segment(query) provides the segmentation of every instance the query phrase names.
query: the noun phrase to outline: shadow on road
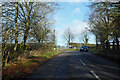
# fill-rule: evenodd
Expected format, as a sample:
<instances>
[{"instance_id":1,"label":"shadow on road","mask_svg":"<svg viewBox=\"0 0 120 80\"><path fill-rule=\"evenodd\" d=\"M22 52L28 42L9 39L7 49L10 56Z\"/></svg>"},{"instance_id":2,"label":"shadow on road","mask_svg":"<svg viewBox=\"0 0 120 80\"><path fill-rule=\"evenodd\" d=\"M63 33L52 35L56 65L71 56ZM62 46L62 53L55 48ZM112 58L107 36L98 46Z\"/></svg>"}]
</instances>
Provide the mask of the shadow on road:
<instances>
[{"instance_id":1,"label":"shadow on road","mask_svg":"<svg viewBox=\"0 0 120 80\"><path fill-rule=\"evenodd\" d=\"M119 78L120 75L119 74L120 71L119 66L118 64L111 62L102 58L92 54L88 52L70 51L72 52L65 52L52 59L45 64L44 64L41 66L39 68L34 74L28 77L29 78L64 78L62 79L67 78L76 78L85 80L87 79L91 80L90 79L94 80L93 79L97 80L96 79L94 75L90 73L90 71L94 71L100 78L105 78L106 80L106 78L110 80ZM87 65L84 65L78 60L80 59Z\"/></svg>"}]
</instances>

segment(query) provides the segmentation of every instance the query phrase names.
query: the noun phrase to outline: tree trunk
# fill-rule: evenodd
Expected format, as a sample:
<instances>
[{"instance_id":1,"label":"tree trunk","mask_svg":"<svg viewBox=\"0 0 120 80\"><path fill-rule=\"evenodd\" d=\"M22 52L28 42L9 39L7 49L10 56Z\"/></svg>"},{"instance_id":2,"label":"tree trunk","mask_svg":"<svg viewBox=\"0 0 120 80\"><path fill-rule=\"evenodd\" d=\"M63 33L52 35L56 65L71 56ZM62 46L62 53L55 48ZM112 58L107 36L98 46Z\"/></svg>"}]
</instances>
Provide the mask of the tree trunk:
<instances>
[{"instance_id":1,"label":"tree trunk","mask_svg":"<svg viewBox=\"0 0 120 80\"><path fill-rule=\"evenodd\" d=\"M26 48L26 41L28 36L29 28L27 28L24 35L23 42L23 50L27 49Z\"/></svg>"},{"instance_id":2,"label":"tree trunk","mask_svg":"<svg viewBox=\"0 0 120 80\"><path fill-rule=\"evenodd\" d=\"M18 12L18 2L15 2L15 44L14 51L14 55L15 57L16 53L18 42L17 38L18 36L17 28L17 24Z\"/></svg>"},{"instance_id":3,"label":"tree trunk","mask_svg":"<svg viewBox=\"0 0 120 80\"><path fill-rule=\"evenodd\" d=\"M9 64L8 63L8 59L10 55L10 53L9 51L5 59L5 65Z\"/></svg>"},{"instance_id":4,"label":"tree trunk","mask_svg":"<svg viewBox=\"0 0 120 80\"><path fill-rule=\"evenodd\" d=\"M30 7L27 3L26 1L26 3L27 15L28 18L26 22L26 27L25 25L26 29L24 34L23 43L23 50L27 49L26 48L26 42L28 35L30 27L30 12L29 7Z\"/></svg>"},{"instance_id":5,"label":"tree trunk","mask_svg":"<svg viewBox=\"0 0 120 80\"><path fill-rule=\"evenodd\" d=\"M98 38L96 34L96 47L98 47Z\"/></svg>"}]
</instances>

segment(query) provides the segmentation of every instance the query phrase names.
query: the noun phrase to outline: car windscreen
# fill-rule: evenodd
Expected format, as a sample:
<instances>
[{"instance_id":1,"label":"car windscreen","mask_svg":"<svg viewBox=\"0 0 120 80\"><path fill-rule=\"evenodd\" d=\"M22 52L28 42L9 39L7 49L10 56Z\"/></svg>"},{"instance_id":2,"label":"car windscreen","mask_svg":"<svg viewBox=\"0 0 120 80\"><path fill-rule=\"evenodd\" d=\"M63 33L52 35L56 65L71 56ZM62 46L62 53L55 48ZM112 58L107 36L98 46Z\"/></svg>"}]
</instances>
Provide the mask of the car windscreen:
<instances>
[{"instance_id":1,"label":"car windscreen","mask_svg":"<svg viewBox=\"0 0 120 80\"><path fill-rule=\"evenodd\" d=\"M86 46L82 46L82 48L89 48Z\"/></svg>"}]
</instances>

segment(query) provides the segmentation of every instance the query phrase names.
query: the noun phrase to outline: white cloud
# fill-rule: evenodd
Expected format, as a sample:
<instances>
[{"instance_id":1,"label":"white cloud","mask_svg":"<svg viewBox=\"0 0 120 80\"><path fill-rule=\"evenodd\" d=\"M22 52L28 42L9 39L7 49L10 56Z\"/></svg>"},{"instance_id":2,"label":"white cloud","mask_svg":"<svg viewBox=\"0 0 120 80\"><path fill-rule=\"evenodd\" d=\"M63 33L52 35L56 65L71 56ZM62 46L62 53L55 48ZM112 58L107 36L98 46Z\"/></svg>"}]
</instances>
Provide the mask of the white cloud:
<instances>
[{"instance_id":1,"label":"white cloud","mask_svg":"<svg viewBox=\"0 0 120 80\"><path fill-rule=\"evenodd\" d=\"M70 27L69 24L65 24L59 28L56 27L55 30L56 30L56 34L58 37L62 37L65 30L69 27Z\"/></svg>"},{"instance_id":2,"label":"white cloud","mask_svg":"<svg viewBox=\"0 0 120 80\"><path fill-rule=\"evenodd\" d=\"M84 22L79 20L75 20L75 22L74 20L71 26L71 29L74 34L80 34L85 31L85 28L88 27L88 22Z\"/></svg>"},{"instance_id":3,"label":"white cloud","mask_svg":"<svg viewBox=\"0 0 120 80\"><path fill-rule=\"evenodd\" d=\"M80 8L76 8L72 11L75 13L79 13L80 12Z\"/></svg>"}]
</instances>

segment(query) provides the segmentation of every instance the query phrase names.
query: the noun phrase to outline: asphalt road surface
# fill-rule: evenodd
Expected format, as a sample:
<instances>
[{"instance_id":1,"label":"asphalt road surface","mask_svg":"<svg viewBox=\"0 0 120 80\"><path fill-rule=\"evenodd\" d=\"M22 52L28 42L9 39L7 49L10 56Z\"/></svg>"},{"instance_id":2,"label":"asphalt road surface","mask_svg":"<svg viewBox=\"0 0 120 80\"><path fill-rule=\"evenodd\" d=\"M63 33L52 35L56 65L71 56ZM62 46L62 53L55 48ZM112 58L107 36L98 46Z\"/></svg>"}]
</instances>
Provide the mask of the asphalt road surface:
<instances>
[{"instance_id":1,"label":"asphalt road surface","mask_svg":"<svg viewBox=\"0 0 120 80\"><path fill-rule=\"evenodd\" d=\"M38 70L32 75L27 78L35 78L39 79L40 78L45 78L43 79L47 78L50 79L48 78L56 79L60 78L61 79L67 79L67 78L83 80L120 80L120 65L117 63L110 61L99 56L97 56L89 52L82 52L76 51L73 51L69 52L64 52L56 57L55 57L49 61L45 64L44 64L38 68Z\"/></svg>"}]
</instances>

